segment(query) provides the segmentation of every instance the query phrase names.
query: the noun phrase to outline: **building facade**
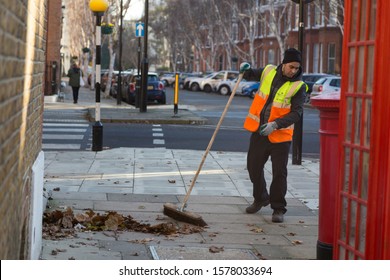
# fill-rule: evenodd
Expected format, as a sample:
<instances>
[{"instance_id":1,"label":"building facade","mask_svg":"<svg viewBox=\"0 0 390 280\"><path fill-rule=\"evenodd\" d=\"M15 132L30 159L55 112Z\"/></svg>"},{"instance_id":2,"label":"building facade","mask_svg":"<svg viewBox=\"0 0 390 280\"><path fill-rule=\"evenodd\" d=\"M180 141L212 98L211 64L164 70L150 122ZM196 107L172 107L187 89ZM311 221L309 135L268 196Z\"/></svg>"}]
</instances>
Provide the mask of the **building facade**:
<instances>
[{"instance_id":1,"label":"building facade","mask_svg":"<svg viewBox=\"0 0 390 280\"><path fill-rule=\"evenodd\" d=\"M283 52L281 46L285 49L292 47L298 48L299 30L299 5L295 4L289 0L274 1L264 0L259 0L254 8L258 14L248 13L233 14L232 19L231 36L240 49L250 54L253 49L252 67L262 67L268 64L281 64ZM341 71L343 32L343 12L342 1L338 0L324 1L318 0L304 5L304 23L303 68L305 73L326 73L339 75ZM193 68L202 72L227 69L237 70L241 62L249 61L238 54L227 57L226 52L226 44L219 43L219 52L212 68L208 70L206 61L211 61L211 46L205 43L202 56L195 52L195 58ZM238 20L239 17L246 17L245 21ZM252 28L250 39L247 31ZM244 21L246 28L242 27ZM241 11L246 11L243 7Z\"/></svg>"},{"instance_id":2,"label":"building facade","mask_svg":"<svg viewBox=\"0 0 390 280\"><path fill-rule=\"evenodd\" d=\"M0 14L2 19L7 19L0 22L0 123L0 246L0 259L38 259L41 248L43 200L43 183L44 155L42 151L42 127L45 80L47 37L47 23L48 0L31 0L27 1L15 0L2 0Z\"/></svg>"},{"instance_id":3,"label":"building facade","mask_svg":"<svg viewBox=\"0 0 390 280\"><path fill-rule=\"evenodd\" d=\"M61 0L52 0L47 3L49 11L47 21L47 29L46 52L45 79L45 95L53 95L57 94L61 80L61 70L62 66L61 51L62 25L62 5Z\"/></svg>"}]
</instances>

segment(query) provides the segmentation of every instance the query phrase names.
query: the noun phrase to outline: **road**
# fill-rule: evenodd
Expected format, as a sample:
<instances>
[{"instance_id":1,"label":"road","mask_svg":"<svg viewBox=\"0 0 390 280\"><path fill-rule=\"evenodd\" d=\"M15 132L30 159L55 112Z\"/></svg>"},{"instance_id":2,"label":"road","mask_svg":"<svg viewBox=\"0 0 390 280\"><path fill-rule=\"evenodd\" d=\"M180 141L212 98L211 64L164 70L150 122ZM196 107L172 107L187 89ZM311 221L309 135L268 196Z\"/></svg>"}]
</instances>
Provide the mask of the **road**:
<instances>
[{"instance_id":1,"label":"road","mask_svg":"<svg viewBox=\"0 0 390 280\"><path fill-rule=\"evenodd\" d=\"M161 125L141 124L104 123L103 143L105 148L128 147L160 147L170 149L180 149L205 150L209 142L229 97L214 93L194 92L181 90L179 94L179 106L189 105L199 115L208 119L208 123L204 125L181 125L165 124ZM73 150L71 149L90 150L91 146L91 123L89 124L76 112L59 112L45 110L44 125L44 150L53 149ZM247 97L235 96L214 142L212 150L247 152L250 134L242 128L242 124L252 100ZM317 109L305 107L303 131L303 156L319 158L319 118ZM167 87L167 104L173 104L173 88Z\"/></svg>"}]
</instances>

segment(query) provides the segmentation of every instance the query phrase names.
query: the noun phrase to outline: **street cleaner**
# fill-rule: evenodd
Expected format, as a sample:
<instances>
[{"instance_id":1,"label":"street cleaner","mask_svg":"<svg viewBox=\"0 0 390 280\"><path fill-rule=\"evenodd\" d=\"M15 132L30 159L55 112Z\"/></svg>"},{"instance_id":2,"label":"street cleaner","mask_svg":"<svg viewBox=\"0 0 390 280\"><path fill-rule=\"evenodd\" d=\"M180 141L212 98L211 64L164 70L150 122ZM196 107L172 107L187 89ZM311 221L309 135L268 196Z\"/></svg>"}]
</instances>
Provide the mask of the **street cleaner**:
<instances>
[{"instance_id":1,"label":"street cleaner","mask_svg":"<svg viewBox=\"0 0 390 280\"><path fill-rule=\"evenodd\" d=\"M258 212L261 208L270 204L273 211L272 222L279 223L283 222L287 204L285 197L287 190L287 167L294 126L300 119L302 115L307 87L302 80L301 53L293 48L285 50L283 62L279 66L269 65L259 69L251 69L250 63L244 62L240 65L240 72L244 73L243 78L247 80L260 81L260 87L254 98L244 123L244 128L252 133L247 158L247 167L253 187L253 193L254 201L245 211L250 214ZM270 156L272 163L272 180L268 194L264 171L264 167Z\"/></svg>"}]
</instances>

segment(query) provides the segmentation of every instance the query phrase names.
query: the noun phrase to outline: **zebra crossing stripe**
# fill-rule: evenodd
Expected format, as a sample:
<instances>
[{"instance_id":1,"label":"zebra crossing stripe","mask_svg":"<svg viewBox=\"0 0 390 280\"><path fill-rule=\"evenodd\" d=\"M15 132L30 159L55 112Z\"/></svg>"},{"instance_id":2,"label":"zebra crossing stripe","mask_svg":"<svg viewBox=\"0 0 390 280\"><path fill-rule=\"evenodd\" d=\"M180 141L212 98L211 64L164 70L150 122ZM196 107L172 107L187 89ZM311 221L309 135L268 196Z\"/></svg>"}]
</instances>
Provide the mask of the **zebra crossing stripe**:
<instances>
[{"instance_id":1,"label":"zebra crossing stripe","mask_svg":"<svg viewBox=\"0 0 390 280\"><path fill-rule=\"evenodd\" d=\"M62 134L43 134L42 136L44 140L82 140L84 137L85 136L81 134L76 135Z\"/></svg>"},{"instance_id":2,"label":"zebra crossing stripe","mask_svg":"<svg viewBox=\"0 0 390 280\"><path fill-rule=\"evenodd\" d=\"M89 127L89 124L82 124L74 123L70 124L60 123L43 123L43 127L71 127L69 126L74 127Z\"/></svg>"},{"instance_id":3,"label":"zebra crossing stripe","mask_svg":"<svg viewBox=\"0 0 390 280\"><path fill-rule=\"evenodd\" d=\"M80 150L81 144L57 144L43 143L42 147L44 151L45 150Z\"/></svg>"}]
</instances>

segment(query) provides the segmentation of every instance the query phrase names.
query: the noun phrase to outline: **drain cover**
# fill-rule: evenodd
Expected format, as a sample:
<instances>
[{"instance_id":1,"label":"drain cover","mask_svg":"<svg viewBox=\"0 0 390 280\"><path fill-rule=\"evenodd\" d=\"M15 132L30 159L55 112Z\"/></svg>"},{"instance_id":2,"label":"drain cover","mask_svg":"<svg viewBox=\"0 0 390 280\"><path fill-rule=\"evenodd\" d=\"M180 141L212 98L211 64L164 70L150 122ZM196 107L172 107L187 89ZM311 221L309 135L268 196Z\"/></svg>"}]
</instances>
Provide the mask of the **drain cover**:
<instances>
[{"instance_id":1,"label":"drain cover","mask_svg":"<svg viewBox=\"0 0 390 280\"><path fill-rule=\"evenodd\" d=\"M153 257L153 259L158 260L256 260L258 259L252 251L243 249L225 249L217 253L210 252L208 248L196 247L179 247L157 246L150 246L149 248Z\"/></svg>"}]
</instances>

